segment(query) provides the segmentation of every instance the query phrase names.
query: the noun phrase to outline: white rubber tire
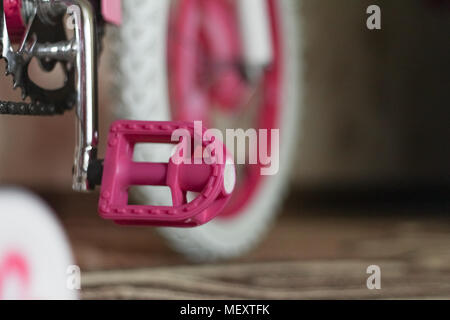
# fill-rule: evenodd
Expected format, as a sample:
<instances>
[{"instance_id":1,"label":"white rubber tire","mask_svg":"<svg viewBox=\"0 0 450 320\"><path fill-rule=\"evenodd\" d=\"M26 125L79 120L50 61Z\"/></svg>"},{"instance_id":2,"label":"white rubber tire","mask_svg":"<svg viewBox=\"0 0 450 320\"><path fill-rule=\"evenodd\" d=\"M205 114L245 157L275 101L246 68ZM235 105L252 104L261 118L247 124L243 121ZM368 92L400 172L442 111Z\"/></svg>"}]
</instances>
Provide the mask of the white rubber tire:
<instances>
[{"instance_id":1,"label":"white rubber tire","mask_svg":"<svg viewBox=\"0 0 450 320\"><path fill-rule=\"evenodd\" d=\"M298 23L298 0L279 0L282 18L285 49L285 84L281 130L280 159L280 170L278 174L266 179L257 196L244 212L232 219L218 219L204 226L192 229L161 229L162 234L168 239L175 249L195 261L208 261L236 257L246 252L257 244L273 221L289 180L289 172L294 154L294 144L297 138L298 112L301 108L302 85L301 80L301 27ZM123 1L124 23L122 27L113 31L114 55L114 66L117 75L114 90L118 97L117 114L120 118L140 120L170 120L170 113L167 80L167 35L170 1L127 0ZM167 203L167 194L143 189L134 192L133 196L139 201L150 203ZM141 147L135 154L140 160L155 161L155 156L160 156L159 152ZM170 150L160 150L169 154Z\"/></svg>"},{"instance_id":2,"label":"white rubber tire","mask_svg":"<svg viewBox=\"0 0 450 320\"><path fill-rule=\"evenodd\" d=\"M79 270L74 264L73 257L69 242L62 227L57 220L51 209L37 197L21 189L2 187L0 191L0 293L1 299L18 299L69 300L78 299L78 292L76 287L72 288L68 285L74 285L78 281L74 278ZM10 268L6 274L8 257L19 259L21 267Z\"/></svg>"}]
</instances>

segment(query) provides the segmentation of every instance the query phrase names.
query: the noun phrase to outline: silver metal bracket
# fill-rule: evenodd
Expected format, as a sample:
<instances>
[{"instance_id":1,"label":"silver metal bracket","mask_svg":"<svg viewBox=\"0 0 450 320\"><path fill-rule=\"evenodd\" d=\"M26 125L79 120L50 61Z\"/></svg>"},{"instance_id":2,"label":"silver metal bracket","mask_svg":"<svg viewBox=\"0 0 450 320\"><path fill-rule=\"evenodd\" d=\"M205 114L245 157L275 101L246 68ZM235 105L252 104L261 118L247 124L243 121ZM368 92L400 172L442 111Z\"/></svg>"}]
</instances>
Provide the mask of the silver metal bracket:
<instances>
[{"instance_id":1,"label":"silver metal bracket","mask_svg":"<svg viewBox=\"0 0 450 320\"><path fill-rule=\"evenodd\" d=\"M77 81L76 87L78 96L76 105L77 121L77 140L76 144L73 177L73 190L84 192L94 189L96 185L91 185L88 178L89 166L97 160L97 148L99 140L98 123L98 96L97 37L95 15L91 3L87 0L60 0L69 7L74 6L72 12L75 22L75 40L78 45L76 57Z\"/></svg>"},{"instance_id":2,"label":"silver metal bracket","mask_svg":"<svg viewBox=\"0 0 450 320\"><path fill-rule=\"evenodd\" d=\"M98 93L97 46L96 15L89 0L27 0L33 1L37 9L37 14L42 21L51 24L54 18L65 12L74 19L72 25L75 38L69 43L54 44L50 47L40 48L35 52L43 55L47 54L59 56L61 58L73 58L77 76L76 89L77 93L76 100L76 108L77 122L76 126L77 136L73 173L73 190L83 192L92 190L95 186L90 183L88 178L89 166L97 161L97 148L99 139L98 126Z\"/></svg>"}]
</instances>

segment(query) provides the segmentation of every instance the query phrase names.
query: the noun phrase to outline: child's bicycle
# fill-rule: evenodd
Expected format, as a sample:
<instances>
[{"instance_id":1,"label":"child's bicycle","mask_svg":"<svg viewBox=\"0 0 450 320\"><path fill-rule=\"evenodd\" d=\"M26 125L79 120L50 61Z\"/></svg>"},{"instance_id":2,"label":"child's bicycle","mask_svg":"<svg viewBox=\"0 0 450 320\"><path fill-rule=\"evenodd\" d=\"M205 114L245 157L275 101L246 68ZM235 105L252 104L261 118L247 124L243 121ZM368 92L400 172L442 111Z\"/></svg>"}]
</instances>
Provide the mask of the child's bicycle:
<instances>
[{"instance_id":1,"label":"child's bicycle","mask_svg":"<svg viewBox=\"0 0 450 320\"><path fill-rule=\"evenodd\" d=\"M24 102L0 101L0 114L27 116L55 116L74 110L77 115L77 141L73 171L73 189L82 193L100 187L99 211L102 217L124 225L134 224L164 227L162 231L176 249L197 260L210 260L237 256L251 248L261 237L272 221L288 180L298 124L296 113L300 108L299 75L301 58L298 53L300 37L296 14L297 0L0 0L4 17L0 22L1 51L14 87L22 91ZM267 164L261 163L235 166L230 153L225 152L225 161L220 162L215 152L208 152L211 161L195 161L195 138L201 135L200 155L213 143L218 151L226 149L221 143L195 129L194 122L199 120L206 126L223 130L233 128L280 129L279 171L277 175L263 176L260 172ZM115 106L119 120L111 125L109 137L99 137L98 130L97 66L103 46L102 39L108 24L108 46L112 46ZM33 80L28 71L32 59L37 59L42 72L49 72L58 67L64 71L64 81L58 89L46 89ZM173 161L173 134L177 129L189 134L174 143L192 142L193 163ZM105 160L98 159L97 150L99 143L108 144Z\"/></svg>"}]
</instances>

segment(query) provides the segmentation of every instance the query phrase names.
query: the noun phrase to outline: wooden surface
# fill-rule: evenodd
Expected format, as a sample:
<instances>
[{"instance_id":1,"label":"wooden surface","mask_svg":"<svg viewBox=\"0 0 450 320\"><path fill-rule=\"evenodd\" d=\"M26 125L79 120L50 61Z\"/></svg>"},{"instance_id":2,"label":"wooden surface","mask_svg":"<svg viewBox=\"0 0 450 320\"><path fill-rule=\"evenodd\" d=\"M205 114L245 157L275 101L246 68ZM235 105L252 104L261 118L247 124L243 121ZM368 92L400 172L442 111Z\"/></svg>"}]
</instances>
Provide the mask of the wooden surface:
<instances>
[{"instance_id":1,"label":"wooden surface","mask_svg":"<svg viewBox=\"0 0 450 320\"><path fill-rule=\"evenodd\" d=\"M256 299L285 299L322 298L331 299L354 298L450 298L450 223L448 207L422 206L419 210L416 205L408 208L399 205L378 207L370 204L349 208L338 206L305 206L293 201L288 202L276 224L261 245L252 252L237 260L211 265L200 265L192 264L170 249L165 242L152 228L125 228L100 220L95 213L95 195L52 196L46 197L60 215L69 235L77 261L83 272L83 284L82 297L92 299L132 298L143 299L214 299L233 298ZM382 273L382 290L370 291L366 286L368 265L380 265Z\"/></svg>"}]
</instances>

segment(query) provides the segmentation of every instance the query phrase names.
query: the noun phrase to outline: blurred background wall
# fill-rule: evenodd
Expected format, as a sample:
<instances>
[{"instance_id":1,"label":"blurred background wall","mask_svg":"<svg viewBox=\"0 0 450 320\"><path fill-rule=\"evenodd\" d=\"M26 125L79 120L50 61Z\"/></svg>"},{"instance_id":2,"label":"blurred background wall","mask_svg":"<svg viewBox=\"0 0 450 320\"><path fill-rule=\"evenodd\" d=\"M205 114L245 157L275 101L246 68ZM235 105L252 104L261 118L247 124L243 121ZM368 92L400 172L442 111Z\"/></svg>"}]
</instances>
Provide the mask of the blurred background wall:
<instances>
[{"instance_id":1,"label":"blurred background wall","mask_svg":"<svg viewBox=\"0 0 450 320\"><path fill-rule=\"evenodd\" d=\"M299 189L340 184L375 184L399 181L409 183L438 182L450 181L450 43L448 39L450 28L450 8L448 1L406 0L386 1L350 0L303 0L299 18L303 22L305 81L303 115L299 120L301 133L298 139L298 154L293 182ZM62 117L46 119L0 117L0 182L25 185L45 190L70 190L72 157L74 146L74 114L69 114ZM104 59L101 65L101 112L103 116L101 130L104 136L112 118L107 108L111 100L107 86L108 70ZM366 27L366 8L372 4L379 4L382 10L382 31L369 31ZM11 98L11 79L1 79L1 99Z\"/></svg>"},{"instance_id":2,"label":"blurred background wall","mask_svg":"<svg viewBox=\"0 0 450 320\"><path fill-rule=\"evenodd\" d=\"M306 86L305 109L303 121L304 136L300 143L297 182L306 185L329 183L344 183L423 182L432 183L450 179L450 42L448 37L450 29L450 11L449 1L408 0L385 1L353 0L342 1L306 0L303 4L301 17L304 21L305 39ZM369 31L366 27L366 8L372 4L378 4L382 11L382 31Z\"/></svg>"}]
</instances>

